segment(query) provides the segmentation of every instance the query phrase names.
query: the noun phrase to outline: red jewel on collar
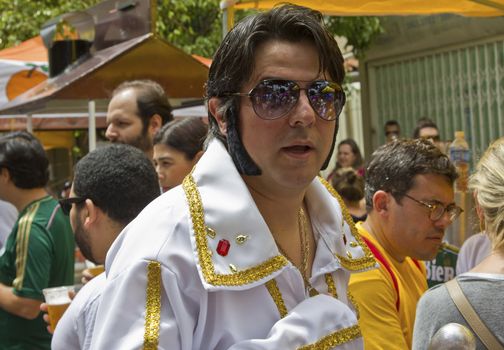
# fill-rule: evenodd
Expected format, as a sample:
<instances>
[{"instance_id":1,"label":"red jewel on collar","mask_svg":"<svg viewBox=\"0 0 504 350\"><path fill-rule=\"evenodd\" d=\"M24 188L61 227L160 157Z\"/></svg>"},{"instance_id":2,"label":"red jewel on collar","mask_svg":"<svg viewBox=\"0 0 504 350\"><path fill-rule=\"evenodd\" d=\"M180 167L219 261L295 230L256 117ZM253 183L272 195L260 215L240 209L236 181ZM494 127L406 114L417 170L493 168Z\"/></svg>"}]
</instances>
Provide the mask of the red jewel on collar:
<instances>
[{"instance_id":1,"label":"red jewel on collar","mask_svg":"<svg viewBox=\"0 0 504 350\"><path fill-rule=\"evenodd\" d=\"M230 243L229 241L225 239L221 239L218 243L217 249L216 250L218 254L222 256L226 256L228 254L230 247Z\"/></svg>"}]
</instances>

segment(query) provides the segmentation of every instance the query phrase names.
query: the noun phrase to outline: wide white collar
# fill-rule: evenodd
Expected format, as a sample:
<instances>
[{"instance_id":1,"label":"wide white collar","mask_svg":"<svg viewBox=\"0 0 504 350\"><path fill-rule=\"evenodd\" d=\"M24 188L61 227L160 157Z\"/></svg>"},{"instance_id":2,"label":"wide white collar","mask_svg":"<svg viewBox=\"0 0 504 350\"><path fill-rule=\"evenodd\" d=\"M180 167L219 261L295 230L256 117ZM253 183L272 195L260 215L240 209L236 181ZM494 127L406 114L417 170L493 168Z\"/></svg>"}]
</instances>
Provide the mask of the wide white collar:
<instances>
[{"instance_id":1,"label":"wide white collar","mask_svg":"<svg viewBox=\"0 0 504 350\"><path fill-rule=\"evenodd\" d=\"M278 250L276 244L249 191L223 144L217 140L213 140L193 171L184 181L183 186L189 206L191 234L191 242L201 280L207 290L227 289L239 290L251 288L275 277L290 263ZM324 266L330 265L333 270L339 267L349 270L357 270L366 269L375 265L372 255L360 239L348 214L343 217L340 199L336 192L330 193L326 182L319 178L312 181L307 192L306 200L314 231L318 232L330 254L320 267L325 270ZM229 244L229 249L223 255L223 246Z\"/></svg>"}]
</instances>

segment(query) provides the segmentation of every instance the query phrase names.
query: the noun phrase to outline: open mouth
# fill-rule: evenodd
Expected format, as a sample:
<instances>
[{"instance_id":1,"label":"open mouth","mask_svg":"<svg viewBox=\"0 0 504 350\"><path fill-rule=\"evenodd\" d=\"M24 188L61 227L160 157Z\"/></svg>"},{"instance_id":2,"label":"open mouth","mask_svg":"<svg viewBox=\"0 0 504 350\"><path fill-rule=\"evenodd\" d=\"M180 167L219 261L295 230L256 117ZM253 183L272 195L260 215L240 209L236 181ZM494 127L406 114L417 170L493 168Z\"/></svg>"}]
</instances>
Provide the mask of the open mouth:
<instances>
[{"instance_id":1,"label":"open mouth","mask_svg":"<svg viewBox=\"0 0 504 350\"><path fill-rule=\"evenodd\" d=\"M293 145L295 146L284 147L283 149L288 152L298 154L303 154L308 152L312 150L312 147L311 147L307 145Z\"/></svg>"}]
</instances>

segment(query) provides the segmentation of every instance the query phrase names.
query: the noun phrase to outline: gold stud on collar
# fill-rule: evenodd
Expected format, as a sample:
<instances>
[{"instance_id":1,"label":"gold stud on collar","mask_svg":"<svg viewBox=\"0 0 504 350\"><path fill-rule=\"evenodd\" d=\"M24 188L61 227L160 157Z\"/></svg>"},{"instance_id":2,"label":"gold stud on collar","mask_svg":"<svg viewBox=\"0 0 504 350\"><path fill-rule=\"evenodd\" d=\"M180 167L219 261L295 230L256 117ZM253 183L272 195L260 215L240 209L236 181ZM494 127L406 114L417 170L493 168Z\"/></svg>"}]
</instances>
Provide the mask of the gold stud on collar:
<instances>
[{"instance_id":1,"label":"gold stud on collar","mask_svg":"<svg viewBox=\"0 0 504 350\"><path fill-rule=\"evenodd\" d=\"M208 236L213 239L216 237L216 231L209 227L207 227L206 230Z\"/></svg>"},{"instance_id":2,"label":"gold stud on collar","mask_svg":"<svg viewBox=\"0 0 504 350\"><path fill-rule=\"evenodd\" d=\"M240 245L244 244L250 237L248 235L244 234L240 234L235 237L235 239L236 243Z\"/></svg>"},{"instance_id":3,"label":"gold stud on collar","mask_svg":"<svg viewBox=\"0 0 504 350\"><path fill-rule=\"evenodd\" d=\"M236 266L232 264L229 264L229 266L230 270L234 273L236 273L238 270Z\"/></svg>"}]
</instances>

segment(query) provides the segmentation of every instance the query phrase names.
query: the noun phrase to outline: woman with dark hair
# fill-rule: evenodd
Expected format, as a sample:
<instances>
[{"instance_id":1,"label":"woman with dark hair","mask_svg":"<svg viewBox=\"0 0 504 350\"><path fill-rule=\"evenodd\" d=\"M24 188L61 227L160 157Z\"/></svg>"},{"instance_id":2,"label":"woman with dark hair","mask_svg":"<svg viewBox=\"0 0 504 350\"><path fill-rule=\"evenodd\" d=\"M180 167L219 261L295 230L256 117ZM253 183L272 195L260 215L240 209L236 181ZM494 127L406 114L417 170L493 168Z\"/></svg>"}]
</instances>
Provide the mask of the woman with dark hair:
<instances>
[{"instance_id":1,"label":"woman with dark hair","mask_svg":"<svg viewBox=\"0 0 504 350\"><path fill-rule=\"evenodd\" d=\"M183 179L191 170L203 153L203 146L208 129L207 125L199 118L186 118L184 119L171 121L163 126L154 137L154 150L153 159L156 170L158 174L160 186L164 192L182 183Z\"/></svg>"},{"instance_id":2,"label":"woman with dark hair","mask_svg":"<svg viewBox=\"0 0 504 350\"><path fill-rule=\"evenodd\" d=\"M349 138L342 141L338 144L337 151L337 156L336 167L332 170L327 179L330 182L335 175L337 170L343 168L350 167L357 171L358 175L362 176L364 175L363 160L360 150L355 140Z\"/></svg>"},{"instance_id":3,"label":"woman with dark hair","mask_svg":"<svg viewBox=\"0 0 504 350\"><path fill-rule=\"evenodd\" d=\"M367 216L366 206L364 196L364 178L358 175L356 171L350 167L345 168L341 168L336 171L331 183L335 190L340 194L354 222L364 221Z\"/></svg>"}]
</instances>

